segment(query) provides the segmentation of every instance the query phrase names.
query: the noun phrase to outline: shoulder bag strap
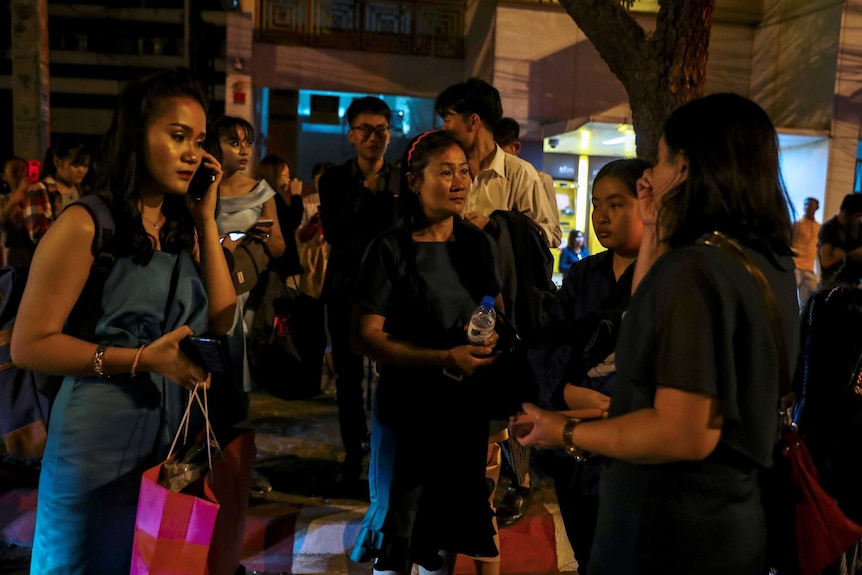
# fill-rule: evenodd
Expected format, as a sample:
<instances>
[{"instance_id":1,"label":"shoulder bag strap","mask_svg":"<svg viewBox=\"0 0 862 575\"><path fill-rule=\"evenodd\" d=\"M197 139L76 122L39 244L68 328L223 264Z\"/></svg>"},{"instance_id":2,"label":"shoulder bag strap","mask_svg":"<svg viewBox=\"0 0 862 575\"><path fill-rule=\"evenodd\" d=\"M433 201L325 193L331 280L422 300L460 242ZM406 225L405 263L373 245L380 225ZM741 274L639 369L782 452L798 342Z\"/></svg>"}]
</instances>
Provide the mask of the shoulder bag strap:
<instances>
[{"instance_id":1,"label":"shoulder bag strap","mask_svg":"<svg viewBox=\"0 0 862 575\"><path fill-rule=\"evenodd\" d=\"M167 321L178 283L182 257L182 253L176 254L176 260L173 267L168 295L166 301L163 318L161 324L161 331L163 336L166 332L166 327Z\"/></svg>"},{"instance_id":2,"label":"shoulder bag strap","mask_svg":"<svg viewBox=\"0 0 862 575\"><path fill-rule=\"evenodd\" d=\"M735 240L719 232L712 232L700 238L700 243L722 249L743 265L754 280L765 303L778 353L779 403L779 412L785 423L791 424L791 411L794 398L790 369L786 360L788 353L788 348L782 322L774 295L770 285L760 269L752 262L740 244Z\"/></svg>"}]
</instances>

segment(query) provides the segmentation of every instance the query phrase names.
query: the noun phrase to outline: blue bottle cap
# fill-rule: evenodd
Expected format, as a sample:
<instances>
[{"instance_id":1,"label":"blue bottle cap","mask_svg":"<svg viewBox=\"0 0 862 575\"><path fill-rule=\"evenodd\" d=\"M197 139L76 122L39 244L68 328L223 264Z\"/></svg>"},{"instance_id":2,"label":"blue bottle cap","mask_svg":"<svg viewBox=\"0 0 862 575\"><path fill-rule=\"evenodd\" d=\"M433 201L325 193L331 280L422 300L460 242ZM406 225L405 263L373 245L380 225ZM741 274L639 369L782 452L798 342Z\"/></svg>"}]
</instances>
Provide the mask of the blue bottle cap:
<instances>
[{"instance_id":1,"label":"blue bottle cap","mask_svg":"<svg viewBox=\"0 0 862 575\"><path fill-rule=\"evenodd\" d=\"M496 299L492 296L487 295L482 298L481 302L481 306L491 309L494 308L495 300Z\"/></svg>"}]
</instances>

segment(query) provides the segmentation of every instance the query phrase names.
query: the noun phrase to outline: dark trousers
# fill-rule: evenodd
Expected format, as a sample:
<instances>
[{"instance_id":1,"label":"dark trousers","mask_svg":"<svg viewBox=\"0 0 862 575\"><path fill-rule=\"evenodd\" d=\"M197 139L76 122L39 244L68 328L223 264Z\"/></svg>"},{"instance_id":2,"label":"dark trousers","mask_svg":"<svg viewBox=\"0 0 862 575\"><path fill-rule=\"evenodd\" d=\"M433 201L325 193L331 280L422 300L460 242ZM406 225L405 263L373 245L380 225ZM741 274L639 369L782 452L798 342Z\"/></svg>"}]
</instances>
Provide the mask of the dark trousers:
<instances>
[{"instance_id":1,"label":"dark trousers","mask_svg":"<svg viewBox=\"0 0 862 575\"><path fill-rule=\"evenodd\" d=\"M331 342L333 362L336 374L336 396L339 414L339 422L342 441L348 458L361 458L365 452L361 443L368 440L368 430L362 388L363 374L363 356L355 354L352 349L350 340L351 320L353 304L349 300L337 301L327 301L327 321Z\"/></svg>"},{"instance_id":2,"label":"dark trousers","mask_svg":"<svg viewBox=\"0 0 862 575\"><path fill-rule=\"evenodd\" d=\"M578 562L578 573L586 574L597 523L598 505L598 497L583 493L581 489L579 467L573 459L565 458L559 458L554 463L552 475L561 515L569 542L574 552L575 558Z\"/></svg>"}]
</instances>

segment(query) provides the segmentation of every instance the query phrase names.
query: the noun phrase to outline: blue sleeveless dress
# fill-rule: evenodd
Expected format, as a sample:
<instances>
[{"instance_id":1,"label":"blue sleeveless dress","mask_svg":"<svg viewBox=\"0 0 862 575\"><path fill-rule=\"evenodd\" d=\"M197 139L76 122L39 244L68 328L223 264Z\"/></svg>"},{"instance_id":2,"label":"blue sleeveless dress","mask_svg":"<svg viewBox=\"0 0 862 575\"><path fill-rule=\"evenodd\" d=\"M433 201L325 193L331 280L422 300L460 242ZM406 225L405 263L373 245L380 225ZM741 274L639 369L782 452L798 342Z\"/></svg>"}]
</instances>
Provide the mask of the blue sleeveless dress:
<instances>
[{"instance_id":1,"label":"blue sleeveless dress","mask_svg":"<svg viewBox=\"0 0 862 575\"><path fill-rule=\"evenodd\" d=\"M30 574L62 573L69 575L129 573L137 502L142 472L165 459L188 399L188 390L155 374L132 381L128 373L109 377L65 377L52 409L48 437L39 483L36 528ZM102 345L134 348L152 342L162 335L162 322L166 332L187 324L198 335L208 328L207 296L194 262L188 253L175 255L157 251L147 266L134 265L130 258L118 258L106 282L103 297L104 314L96 326L96 338ZM171 307L164 318L171 276L179 257L179 279Z\"/></svg>"}]
</instances>

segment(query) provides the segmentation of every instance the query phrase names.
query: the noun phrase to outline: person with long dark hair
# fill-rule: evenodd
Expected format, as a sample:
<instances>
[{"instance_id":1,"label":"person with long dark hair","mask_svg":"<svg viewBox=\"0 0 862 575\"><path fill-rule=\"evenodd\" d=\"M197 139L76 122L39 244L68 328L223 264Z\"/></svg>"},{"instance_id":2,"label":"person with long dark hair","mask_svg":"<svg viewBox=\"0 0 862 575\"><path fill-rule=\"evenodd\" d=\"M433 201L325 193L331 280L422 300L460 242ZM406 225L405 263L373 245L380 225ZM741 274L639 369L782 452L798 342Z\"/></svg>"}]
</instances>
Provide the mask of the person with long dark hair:
<instances>
[{"instance_id":1,"label":"person with long dark hair","mask_svg":"<svg viewBox=\"0 0 862 575\"><path fill-rule=\"evenodd\" d=\"M480 387L472 374L494 361L495 333L479 346L468 345L465 328L476 305L485 296L496 296L498 305L502 302L493 249L488 237L474 225L461 219L471 179L465 152L454 138L442 131L429 131L411 140L401 163L401 193L398 198L399 227L376 238L368 247L361 265L353 324L357 348L379 363L380 375L374 399L370 471L371 503L352 556L357 561L375 560L374 573L409 573L415 563L422 573L451 573L458 553L476 557L497 555L485 470L489 419L476 414L484 404Z\"/></svg>"},{"instance_id":2,"label":"person with long dark hair","mask_svg":"<svg viewBox=\"0 0 862 575\"><path fill-rule=\"evenodd\" d=\"M304 205L301 194L301 185L293 186L293 179L290 165L285 158L271 154L264 157L255 168L254 174L256 178L266 181L276 192L274 198L279 225L285 247L281 256L272 258L269 267L277 272L282 282L286 282L290 277L293 288L298 281L298 277L302 272L295 234L304 214Z\"/></svg>"},{"instance_id":3,"label":"person with long dark hair","mask_svg":"<svg viewBox=\"0 0 862 575\"><path fill-rule=\"evenodd\" d=\"M110 246L115 260L107 278L99 310L92 342L64 333L64 326L91 273L96 224L88 209L72 203L46 232L34 257L11 343L12 359L19 368L66 375L53 405L39 484L36 526L30 574L129 573L141 472L165 459L193 388L209 386L209 375L179 350L179 341L192 334L224 334L231 326L236 298L214 218L221 169L217 160L202 150L206 127L205 100L199 85L186 69L166 69L131 81L121 94L99 156L97 192L109 206L116 230ZM214 171L216 179L199 202L185 195L192 176L203 164Z\"/></svg>"},{"instance_id":4,"label":"person with long dark hair","mask_svg":"<svg viewBox=\"0 0 862 575\"><path fill-rule=\"evenodd\" d=\"M765 519L758 478L760 470L771 465L777 427L780 361L792 371L798 343L798 316L791 246L791 219L779 169L777 135L767 113L751 100L732 94L715 94L691 101L675 110L665 122L656 166L645 171L637 186L644 231L633 280L633 294L622 323L616 349L617 387L611 398L608 419L582 422L526 403L523 408L534 424L520 442L542 448L563 448L577 456L592 452L609 458L601 473L598 520L588 573L621 575L639 573L760 575L767 572ZM727 251L702 243L701 238L716 231L737 241L766 278L774 294L789 356L780 357L766 302L750 273Z\"/></svg>"}]
</instances>

